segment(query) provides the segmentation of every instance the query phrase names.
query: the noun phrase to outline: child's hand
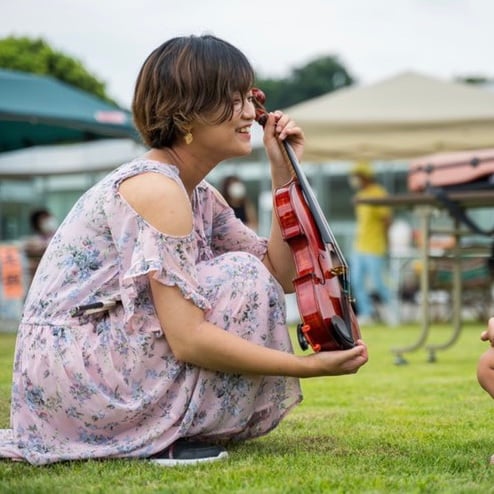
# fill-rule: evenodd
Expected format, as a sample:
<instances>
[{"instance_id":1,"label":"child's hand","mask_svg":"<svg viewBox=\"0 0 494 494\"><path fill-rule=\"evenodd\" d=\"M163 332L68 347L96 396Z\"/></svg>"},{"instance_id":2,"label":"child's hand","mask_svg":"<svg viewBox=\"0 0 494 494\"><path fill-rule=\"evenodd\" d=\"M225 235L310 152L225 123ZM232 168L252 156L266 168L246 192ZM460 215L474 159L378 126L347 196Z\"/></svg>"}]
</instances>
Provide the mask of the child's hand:
<instances>
[{"instance_id":1,"label":"child's hand","mask_svg":"<svg viewBox=\"0 0 494 494\"><path fill-rule=\"evenodd\" d=\"M486 330L482 332L480 337L482 341L489 341L492 347L494 347L494 317L491 317L488 321L488 325L487 330Z\"/></svg>"}]
</instances>

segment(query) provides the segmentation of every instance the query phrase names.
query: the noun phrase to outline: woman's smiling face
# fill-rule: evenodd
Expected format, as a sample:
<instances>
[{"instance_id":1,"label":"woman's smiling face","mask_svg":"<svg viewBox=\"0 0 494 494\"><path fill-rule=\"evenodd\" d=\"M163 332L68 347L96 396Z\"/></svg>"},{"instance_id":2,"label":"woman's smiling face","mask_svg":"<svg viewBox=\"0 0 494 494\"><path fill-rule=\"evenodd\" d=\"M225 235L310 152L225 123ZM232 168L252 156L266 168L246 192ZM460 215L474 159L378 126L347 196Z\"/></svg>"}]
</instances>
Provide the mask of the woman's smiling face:
<instances>
[{"instance_id":1,"label":"woman's smiling face","mask_svg":"<svg viewBox=\"0 0 494 494\"><path fill-rule=\"evenodd\" d=\"M204 151L208 153L208 156L214 155L218 161L222 161L226 159L246 155L250 153L252 149L251 136L251 128L255 118L255 108L253 102L252 92L250 91L243 97L238 93L234 95L233 101L230 103L233 109L232 118L216 124L210 124L203 122L196 122L192 124L193 146L199 146L204 147ZM215 122L217 115L207 115L204 120ZM222 113L222 109L218 109L218 114Z\"/></svg>"}]
</instances>

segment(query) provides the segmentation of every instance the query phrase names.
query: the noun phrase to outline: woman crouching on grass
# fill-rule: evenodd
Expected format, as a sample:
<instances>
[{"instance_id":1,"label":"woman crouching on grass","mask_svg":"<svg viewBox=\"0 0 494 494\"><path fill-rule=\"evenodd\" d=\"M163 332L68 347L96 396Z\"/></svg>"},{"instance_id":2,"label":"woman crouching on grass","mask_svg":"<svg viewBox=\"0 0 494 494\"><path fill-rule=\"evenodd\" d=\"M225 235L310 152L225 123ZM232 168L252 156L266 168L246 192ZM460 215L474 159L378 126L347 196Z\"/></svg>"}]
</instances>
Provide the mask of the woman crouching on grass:
<instances>
[{"instance_id":1,"label":"woman crouching on grass","mask_svg":"<svg viewBox=\"0 0 494 494\"><path fill-rule=\"evenodd\" d=\"M262 238L240 221L218 191L204 179L221 161L251 153L251 130L255 117L252 90L255 72L243 54L229 43L209 35L173 38L149 54L138 76L132 107L135 123L149 149L143 156L116 169L83 195L58 229L42 259L28 295L17 338L12 390L11 429L0 431L0 456L23 460L39 465L66 460L97 458L141 458L164 466L216 460L228 456L221 443L258 437L271 431L302 398L298 378L355 373L367 360L367 348L361 340L353 349L300 356L293 353L287 328L283 292L293 291L294 263L275 218L269 238ZM272 187L279 187L291 180L291 170L281 143L287 138L300 159L304 144L303 133L290 117L277 110L269 115L264 129L264 144L270 164ZM107 311L73 310L75 306L106 302Z\"/></svg>"}]
</instances>

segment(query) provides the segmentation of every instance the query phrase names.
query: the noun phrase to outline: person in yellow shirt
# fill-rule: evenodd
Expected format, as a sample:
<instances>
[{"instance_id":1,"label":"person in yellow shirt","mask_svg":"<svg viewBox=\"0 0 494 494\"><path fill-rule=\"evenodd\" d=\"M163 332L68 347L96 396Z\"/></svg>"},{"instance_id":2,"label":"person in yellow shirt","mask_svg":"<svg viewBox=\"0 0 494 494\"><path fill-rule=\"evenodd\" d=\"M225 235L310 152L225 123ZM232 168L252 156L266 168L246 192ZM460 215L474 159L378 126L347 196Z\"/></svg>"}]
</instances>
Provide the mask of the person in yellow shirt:
<instances>
[{"instance_id":1,"label":"person in yellow shirt","mask_svg":"<svg viewBox=\"0 0 494 494\"><path fill-rule=\"evenodd\" d=\"M389 291L385 278L386 268L386 259L388 252L388 232L391 221L391 211L389 207L355 203L356 227L356 233L353 253L350 264L350 276L352 291L355 299L359 325L368 325L374 322L375 311L371 295L376 295L381 305L380 317L388 323L387 306L390 298ZM356 190L355 201L359 199L385 197L387 193L386 189L376 181L374 173L369 164L360 162L352 169L349 179L351 187Z\"/></svg>"}]
</instances>

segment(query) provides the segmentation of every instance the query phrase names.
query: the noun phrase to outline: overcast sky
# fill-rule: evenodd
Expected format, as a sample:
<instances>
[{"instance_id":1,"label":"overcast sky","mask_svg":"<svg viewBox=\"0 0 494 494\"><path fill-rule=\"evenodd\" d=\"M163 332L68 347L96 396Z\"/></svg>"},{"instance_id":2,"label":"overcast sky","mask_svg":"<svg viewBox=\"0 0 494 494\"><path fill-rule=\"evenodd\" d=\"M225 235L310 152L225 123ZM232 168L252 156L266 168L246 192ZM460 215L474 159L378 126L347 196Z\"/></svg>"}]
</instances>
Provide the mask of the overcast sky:
<instances>
[{"instance_id":1,"label":"overcast sky","mask_svg":"<svg viewBox=\"0 0 494 494\"><path fill-rule=\"evenodd\" d=\"M129 107L136 75L146 56L166 39L178 35L212 33L229 41L244 51L261 76L281 77L288 75L291 69L302 66L318 56L336 55L360 84L369 84L392 76L405 70L413 70L443 79L450 79L456 76L477 75L494 78L494 0L303 0L299 2L278 0L0 0L0 37L11 35L44 38L53 48L80 60L90 72L107 84L107 92L122 105Z\"/></svg>"}]
</instances>

